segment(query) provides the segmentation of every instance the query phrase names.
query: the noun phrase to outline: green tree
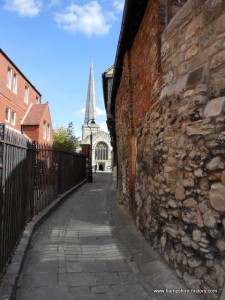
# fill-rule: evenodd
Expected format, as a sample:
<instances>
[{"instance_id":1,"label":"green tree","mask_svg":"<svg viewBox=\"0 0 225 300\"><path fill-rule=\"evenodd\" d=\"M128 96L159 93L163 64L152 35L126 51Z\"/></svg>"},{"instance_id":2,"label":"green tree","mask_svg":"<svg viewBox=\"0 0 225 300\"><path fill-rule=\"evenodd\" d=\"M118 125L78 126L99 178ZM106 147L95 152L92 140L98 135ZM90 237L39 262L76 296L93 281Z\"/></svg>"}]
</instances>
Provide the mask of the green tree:
<instances>
[{"instance_id":1,"label":"green tree","mask_svg":"<svg viewBox=\"0 0 225 300\"><path fill-rule=\"evenodd\" d=\"M78 139L75 135L74 133L73 122L71 122L67 125L69 126L66 128L62 126L57 129L54 130L53 141L53 146L57 149L58 149L70 152L75 152L78 146Z\"/></svg>"}]
</instances>

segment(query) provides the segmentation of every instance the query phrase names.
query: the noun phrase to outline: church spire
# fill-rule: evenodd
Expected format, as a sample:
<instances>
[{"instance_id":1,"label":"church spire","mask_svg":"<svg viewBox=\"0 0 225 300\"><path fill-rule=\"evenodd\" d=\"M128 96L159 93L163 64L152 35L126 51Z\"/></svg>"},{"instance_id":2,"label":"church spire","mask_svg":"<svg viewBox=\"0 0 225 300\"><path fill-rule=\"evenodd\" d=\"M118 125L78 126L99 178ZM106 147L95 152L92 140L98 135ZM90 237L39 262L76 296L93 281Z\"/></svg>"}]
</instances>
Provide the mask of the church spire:
<instances>
[{"instance_id":1,"label":"church spire","mask_svg":"<svg viewBox=\"0 0 225 300\"><path fill-rule=\"evenodd\" d=\"M85 124L92 122L92 123L96 123L96 112L95 95L94 78L93 61L92 61L90 69L89 79L87 95L86 106L85 116L84 123Z\"/></svg>"},{"instance_id":2,"label":"church spire","mask_svg":"<svg viewBox=\"0 0 225 300\"><path fill-rule=\"evenodd\" d=\"M86 107L85 114L84 123L82 127L82 139L84 139L89 136L90 136L91 132L93 135L94 133L99 131L100 130L100 126L96 123L96 112L95 93L94 82L94 78L93 61L91 64L89 78L88 89L87 94Z\"/></svg>"}]
</instances>

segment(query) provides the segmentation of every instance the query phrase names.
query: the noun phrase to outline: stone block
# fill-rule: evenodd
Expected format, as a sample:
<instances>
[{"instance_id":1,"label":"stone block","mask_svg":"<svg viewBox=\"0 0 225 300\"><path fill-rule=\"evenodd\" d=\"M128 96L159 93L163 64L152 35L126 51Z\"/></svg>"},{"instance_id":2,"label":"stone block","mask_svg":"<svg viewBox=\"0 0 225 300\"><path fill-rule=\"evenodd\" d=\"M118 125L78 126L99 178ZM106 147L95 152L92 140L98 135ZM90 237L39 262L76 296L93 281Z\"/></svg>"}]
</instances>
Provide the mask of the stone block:
<instances>
[{"instance_id":1,"label":"stone block","mask_svg":"<svg viewBox=\"0 0 225 300\"><path fill-rule=\"evenodd\" d=\"M225 211L225 185L222 183L213 183L211 187L210 194L210 202L213 208L218 211Z\"/></svg>"},{"instance_id":2,"label":"stone block","mask_svg":"<svg viewBox=\"0 0 225 300\"><path fill-rule=\"evenodd\" d=\"M194 208L195 207L196 209L197 205L197 201L193 198L190 198L186 200L183 202L183 205L186 207L193 207Z\"/></svg>"},{"instance_id":3,"label":"stone block","mask_svg":"<svg viewBox=\"0 0 225 300\"><path fill-rule=\"evenodd\" d=\"M205 50L197 51L199 52L195 55L191 57L193 58L188 62L190 65L190 70L193 70L207 64L208 57L207 50L207 49L203 49Z\"/></svg>"},{"instance_id":4,"label":"stone block","mask_svg":"<svg viewBox=\"0 0 225 300\"><path fill-rule=\"evenodd\" d=\"M174 80L174 72L172 71L167 72L163 77L164 81L164 84L169 84L173 82Z\"/></svg>"},{"instance_id":5,"label":"stone block","mask_svg":"<svg viewBox=\"0 0 225 300\"><path fill-rule=\"evenodd\" d=\"M223 49L223 41L220 39L216 41L209 47L208 52L209 56L215 55L217 53Z\"/></svg>"},{"instance_id":6,"label":"stone block","mask_svg":"<svg viewBox=\"0 0 225 300\"><path fill-rule=\"evenodd\" d=\"M199 204L199 208L202 214L203 212L203 214L208 211L209 207L208 206L208 202L206 201L204 201Z\"/></svg>"},{"instance_id":7,"label":"stone block","mask_svg":"<svg viewBox=\"0 0 225 300\"><path fill-rule=\"evenodd\" d=\"M217 37L216 36L214 29L212 26L207 26L203 32L202 31L201 38L198 40L200 40L200 44L201 48L208 50L207 48L215 42ZM207 53L207 60L208 58L208 51Z\"/></svg>"},{"instance_id":8,"label":"stone block","mask_svg":"<svg viewBox=\"0 0 225 300\"><path fill-rule=\"evenodd\" d=\"M205 108L204 112L204 116L205 118L216 117L220 115L225 113L225 97L220 97L215 99L214 99L208 102Z\"/></svg>"},{"instance_id":9,"label":"stone block","mask_svg":"<svg viewBox=\"0 0 225 300\"><path fill-rule=\"evenodd\" d=\"M225 68L219 70L215 70L215 72L210 72L209 81L209 90L208 94L209 98L213 99L214 98L220 97L225 95Z\"/></svg>"},{"instance_id":10,"label":"stone block","mask_svg":"<svg viewBox=\"0 0 225 300\"><path fill-rule=\"evenodd\" d=\"M183 221L189 224L197 224L197 226L202 227L203 225L203 221L200 213L198 209L197 201L193 198L186 199L183 203L182 217Z\"/></svg>"},{"instance_id":11,"label":"stone block","mask_svg":"<svg viewBox=\"0 0 225 300\"><path fill-rule=\"evenodd\" d=\"M215 126L213 125L215 124L203 123L205 122L201 120L199 121L198 121L187 124L187 129L186 127L187 134L188 136L197 135L204 135L202 136L208 135L214 133Z\"/></svg>"},{"instance_id":12,"label":"stone block","mask_svg":"<svg viewBox=\"0 0 225 300\"><path fill-rule=\"evenodd\" d=\"M186 179L184 179L182 184L183 184L184 187L194 187L195 185L194 179L190 178Z\"/></svg>"},{"instance_id":13,"label":"stone block","mask_svg":"<svg viewBox=\"0 0 225 300\"><path fill-rule=\"evenodd\" d=\"M180 78L178 78L174 84L169 84L165 86L162 90L160 95L160 99L163 99L168 97L172 95L179 95L185 88L187 79L187 75L185 75Z\"/></svg>"},{"instance_id":14,"label":"stone block","mask_svg":"<svg viewBox=\"0 0 225 300\"><path fill-rule=\"evenodd\" d=\"M207 211L203 214L203 221L205 226L209 228L214 228L216 224L216 219L215 219L213 211L211 209Z\"/></svg>"},{"instance_id":15,"label":"stone block","mask_svg":"<svg viewBox=\"0 0 225 300\"><path fill-rule=\"evenodd\" d=\"M199 230L194 230L192 233L193 239L194 241L199 242L201 239L201 231Z\"/></svg>"},{"instance_id":16,"label":"stone block","mask_svg":"<svg viewBox=\"0 0 225 300\"><path fill-rule=\"evenodd\" d=\"M185 237L181 237L181 241L184 246L187 247L191 247L192 243L191 239L187 236L183 236Z\"/></svg>"},{"instance_id":17,"label":"stone block","mask_svg":"<svg viewBox=\"0 0 225 300\"><path fill-rule=\"evenodd\" d=\"M188 265L192 268L196 268L200 266L201 264L201 260L200 259L192 258L188 260Z\"/></svg>"},{"instance_id":18,"label":"stone block","mask_svg":"<svg viewBox=\"0 0 225 300\"><path fill-rule=\"evenodd\" d=\"M197 45L195 44L191 46L187 51L185 55L185 60L189 59L194 56L198 53L198 49L199 49Z\"/></svg>"},{"instance_id":19,"label":"stone block","mask_svg":"<svg viewBox=\"0 0 225 300\"><path fill-rule=\"evenodd\" d=\"M164 172L167 173L169 173L173 171L175 169L173 167L169 166L166 165L164 168Z\"/></svg>"},{"instance_id":20,"label":"stone block","mask_svg":"<svg viewBox=\"0 0 225 300\"><path fill-rule=\"evenodd\" d=\"M197 169L195 170L194 171L194 175L197 177L203 177L203 170L201 169Z\"/></svg>"},{"instance_id":21,"label":"stone block","mask_svg":"<svg viewBox=\"0 0 225 300\"><path fill-rule=\"evenodd\" d=\"M210 60L209 68L210 70L218 67L222 65L223 64L225 64L225 51L223 51L219 53L212 57L211 62Z\"/></svg>"},{"instance_id":22,"label":"stone block","mask_svg":"<svg viewBox=\"0 0 225 300\"><path fill-rule=\"evenodd\" d=\"M162 235L164 236L161 236L160 241L160 243L163 249L164 249L167 242L167 240L166 235Z\"/></svg>"},{"instance_id":23,"label":"stone block","mask_svg":"<svg viewBox=\"0 0 225 300\"><path fill-rule=\"evenodd\" d=\"M172 224L169 228L169 226L165 228L165 230L170 236L174 238L178 238L179 236L179 230L177 226L172 226Z\"/></svg>"},{"instance_id":24,"label":"stone block","mask_svg":"<svg viewBox=\"0 0 225 300\"><path fill-rule=\"evenodd\" d=\"M205 80L204 77L205 74L204 67L201 67L195 70L190 73L189 74L187 78L186 87L189 88L195 85L202 83L204 83Z\"/></svg>"},{"instance_id":25,"label":"stone block","mask_svg":"<svg viewBox=\"0 0 225 300\"><path fill-rule=\"evenodd\" d=\"M218 18L216 18L213 24L216 32L217 34L220 33L224 33L225 29L225 14L221 14Z\"/></svg>"},{"instance_id":26,"label":"stone block","mask_svg":"<svg viewBox=\"0 0 225 300\"><path fill-rule=\"evenodd\" d=\"M175 191L175 196L176 200L184 200L186 196L185 195L185 191L184 187L180 186L181 187L177 187Z\"/></svg>"},{"instance_id":27,"label":"stone block","mask_svg":"<svg viewBox=\"0 0 225 300\"><path fill-rule=\"evenodd\" d=\"M200 180L199 184L201 189L201 190L206 191L209 189L209 181L207 177L202 177Z\"/></svg>"},{"instance_id":28,"label":"stone block","mask_svg":"<svg viewBox=\"0 0 225 300\"><path fill-rule=\"evenodd\" d=\"M218 240L216 243L217 248L222 252L224 252L225 250L225 241L223 240Z\"/></svg>"},{"instance_id":29,"label":"stone block","mask_svg":"<svg viewBox=\"0 0 225 300\"><path fill-rule=\"evenodd\" d=\"M168 214L166 210L165 209L161 209L160 212L160 216L163 218L167 219L168 218Z\"/></svg>"},{"instance_id":30,"label":"stone block","mask_svg":"<svg viewBox=\"0 0 225 300\"><path fill-rule=\"evenodd\" d=\"M220 181L221 180L221 176L222 172L220 171L213 171L212 173L211 171L208 177L209 180L212 181Z\"/></svg>"},{"instance_id":31,"label":"stone block","mask_svg":"<svg viewBox=\"0 0 225 300\"><path fill-rule=\"evenodd\" d=\"M223 160L222 161L221 157L217 156L218 157L214 157L206 166L207 169L211 171L214 171L220 169L224 169L225 166Z\"/></svg>"},{"instance_id":32,"label":"stone block","mask_svg":"<svg viewBox=\"0 0 225 300\"><path fill-rule=\"evenodd\" d=\"M194 95L194 91L196 90L192 89L194 90L189 90L185 91L183 97L185 98L189 98L193 96Z\"/></svg>"},{"instance_id":33,"label":"stone block","mask_svg":"<svg viewBox=\"0 0 225 300\"><path fill-rule=\"evenodd\" d=\"M198 30L202 28L202 24L203 20L202 15L197 16L189 25L188 25L185 37L185 41L186 41L197 33Z\"/></svg>"},{"instance_id":34,"label":"stone block","mask_svg":"<svg viewBox=\"0 0 225 300\"><path fill-rule=\"evenodd\" d=\"M215 0L213 1L207 1L205 6L204 7L203 16L204 14L204 23L207 24L217 17L221 12L222 8L224 4L224 0Z\"/></svg>"},{"instance_id":35,"label":"stone block","mask_svg":"<svg viewBox=\"0 0 225 300\"><path fill-rule=\"evenodd\" d=\"M168 205L173 208L176 208L177 206L177 202L171 199L168 201Z\"/></svg>"}]
</instances>

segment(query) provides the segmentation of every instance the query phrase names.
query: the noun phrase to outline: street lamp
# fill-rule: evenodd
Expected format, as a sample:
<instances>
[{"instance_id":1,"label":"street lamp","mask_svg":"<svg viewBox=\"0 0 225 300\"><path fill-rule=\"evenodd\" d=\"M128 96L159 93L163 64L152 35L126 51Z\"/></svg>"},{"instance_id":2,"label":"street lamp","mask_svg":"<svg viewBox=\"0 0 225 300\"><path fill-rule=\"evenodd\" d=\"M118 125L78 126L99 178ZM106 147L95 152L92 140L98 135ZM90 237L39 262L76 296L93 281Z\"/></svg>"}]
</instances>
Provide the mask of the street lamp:
<instances>
[{"instance_id":1,"label":"street lamp","mask_svg":"<svg viewBox=\"0 0 225 300\"><path fill-rule=\"evenodd\" d=\"M91 119L87 121L87 127L89 128L91 133L90 136L90 160L89 175L89 182L93 182L93 178L92 163L92 151L93 139L91 127L88 124L90 121L90 124L95 124L95 123L94 119Z\"/></svg>"}]
</instances>

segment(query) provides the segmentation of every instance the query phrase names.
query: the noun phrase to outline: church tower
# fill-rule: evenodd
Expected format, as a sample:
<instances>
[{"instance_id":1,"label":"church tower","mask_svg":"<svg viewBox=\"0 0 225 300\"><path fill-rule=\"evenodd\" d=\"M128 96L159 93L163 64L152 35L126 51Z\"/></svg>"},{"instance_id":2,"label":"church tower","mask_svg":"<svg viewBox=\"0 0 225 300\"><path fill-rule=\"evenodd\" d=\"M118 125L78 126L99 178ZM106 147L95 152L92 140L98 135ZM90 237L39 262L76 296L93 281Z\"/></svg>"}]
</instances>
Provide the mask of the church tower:
<instances>
[{"instance_id":1,"label":"church tower","mask_svg":"<svg viewBox=\"0 0 225 300\"><path fill-rule=\"evenodd\" d=\"M87 139L85 138L91 134L91 133L94 134L94 133L99 131L100 130L100 126L96 123L96 110L95 95L94 78L93 61L91 64L90 70L88 87L86 105L85 116L84 123L82 127L82 140Z\"/></svg>"},{"instance_id":2,"label":"church tower","mask_svg":"<svg viewBox=\"0 0 225 300\"><path fill-rule=\"evenodd\" d=\"M91 63L87 94L85 114L84 123L82 126L82 139L80 143L83 152L86 156L89 153L87 145L91 146L91 155L92 169L99 171L111 171L112 162L111 157L112 148L111 145L111 140L109 134L101 130L99 124L97 124L96 115L95 91L94 84L94 78L93 63Z\"/></svg>"}]
</instances>

